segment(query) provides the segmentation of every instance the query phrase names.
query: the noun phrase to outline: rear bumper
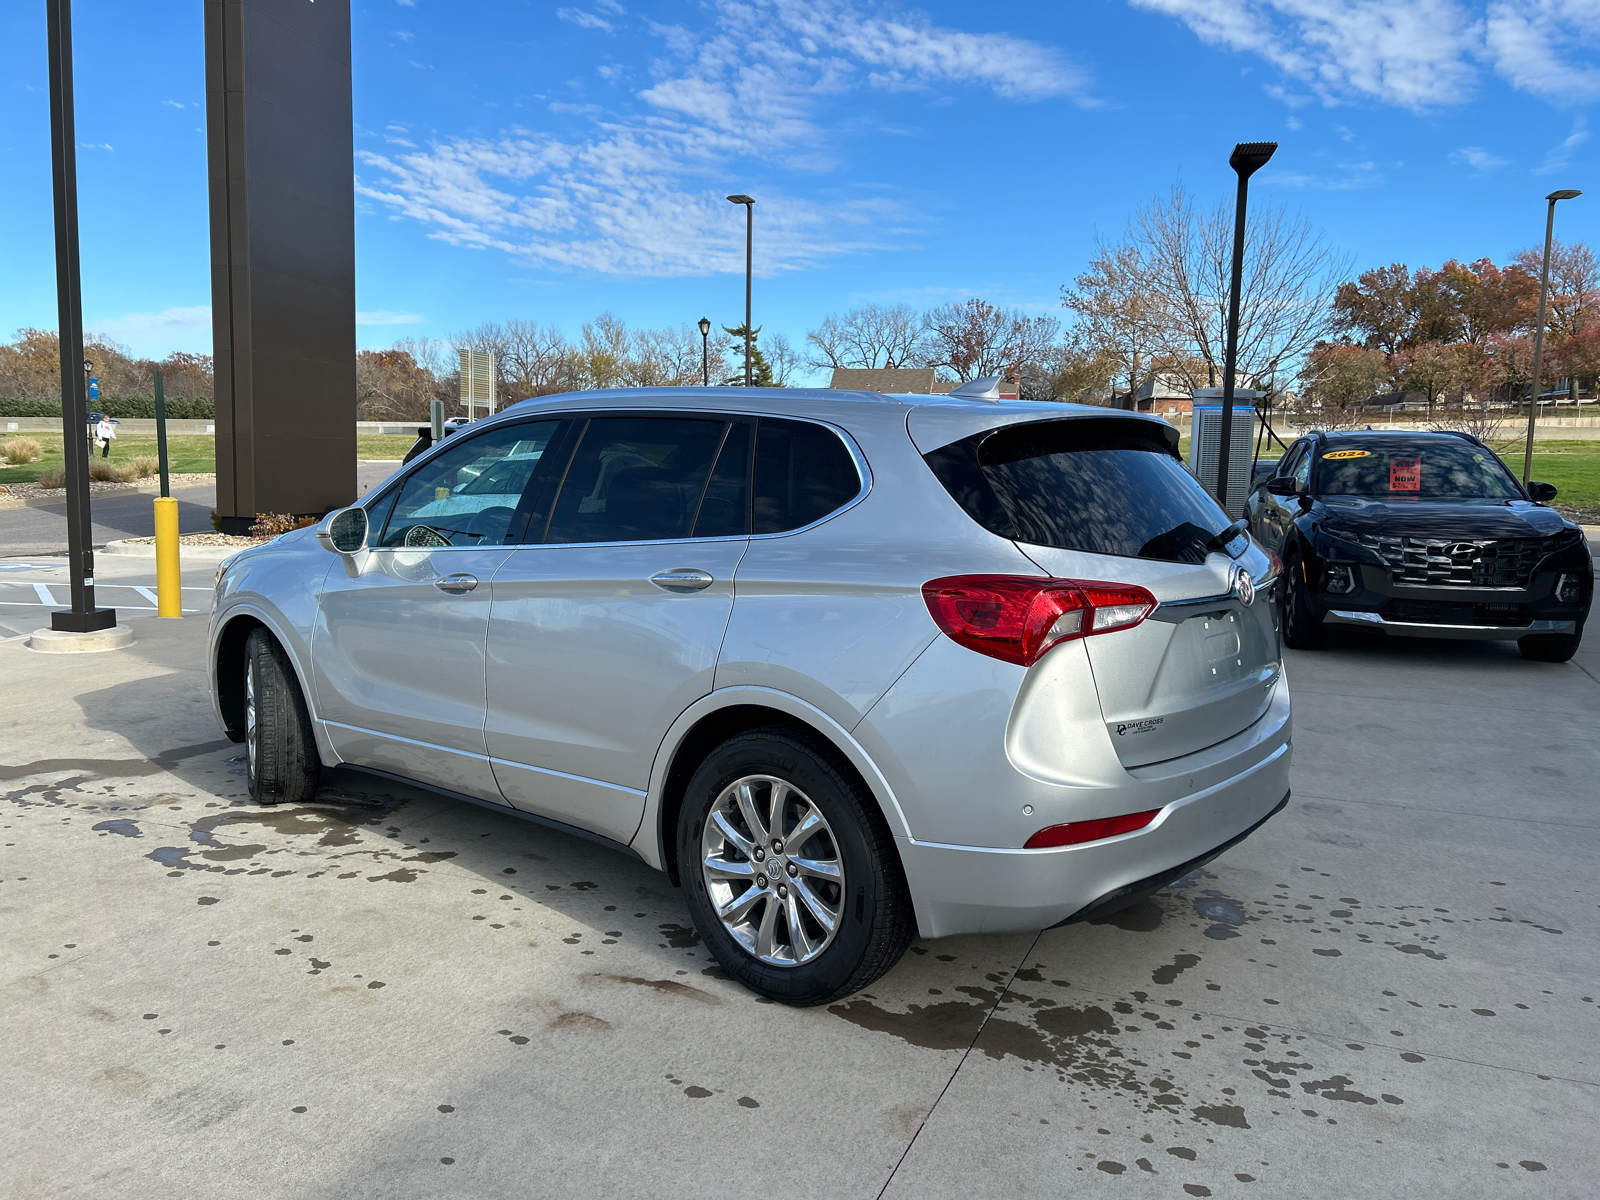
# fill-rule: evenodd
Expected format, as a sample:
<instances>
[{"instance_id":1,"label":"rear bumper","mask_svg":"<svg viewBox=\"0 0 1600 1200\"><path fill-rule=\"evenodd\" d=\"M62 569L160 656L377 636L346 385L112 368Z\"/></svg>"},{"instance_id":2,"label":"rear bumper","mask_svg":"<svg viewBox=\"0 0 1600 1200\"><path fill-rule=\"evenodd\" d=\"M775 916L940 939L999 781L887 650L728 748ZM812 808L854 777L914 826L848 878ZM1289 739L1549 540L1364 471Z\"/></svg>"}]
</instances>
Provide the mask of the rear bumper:
<instances>
[{"instance_id":1,"label":"rear bumper","mask_svg":"<svg viewBox=\"0 0 1600 1200\"><path fill-rule=\"evenodd\" d=\"M1249 769L1165 806L1154 822L1140 831L1093 843L1042 850L960 846L896 838L916 906L920 933L925 937L1046 928L1124 906L1212 858L1250 834L1287 802L1290 747L1286 742Z\"/></svg>"},{"instance_id":2,"label":"rear bumper","mask_svg":"<svg viewBox=\"0 0 1600 1200\"><path fill-rule=\"evenodd\" d=\"M1525 636L1544 634L1574 634L1578 623L1574 620L1533 620L1528 625L1509 626L1421 623L1387 620L1379 612L1330 609L1323 618L1324 625L1361 628L1401 636L1478 640L1514 640Z\"/></svg>"}]
</instances>

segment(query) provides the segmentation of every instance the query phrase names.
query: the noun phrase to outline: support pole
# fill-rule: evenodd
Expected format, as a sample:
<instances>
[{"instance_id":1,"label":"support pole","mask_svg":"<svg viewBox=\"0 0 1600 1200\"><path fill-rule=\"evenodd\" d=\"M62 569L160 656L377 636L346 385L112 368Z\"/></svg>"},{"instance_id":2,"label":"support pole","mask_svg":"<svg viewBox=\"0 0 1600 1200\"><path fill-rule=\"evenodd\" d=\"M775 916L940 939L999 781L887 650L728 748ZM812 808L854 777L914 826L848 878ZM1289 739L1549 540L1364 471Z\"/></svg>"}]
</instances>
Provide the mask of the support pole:
<instances>
[{"instance_id":1,"label":"support pole","mask_svg":"<svg viewBox=\"0 0 1600 1200\"><path fill-rule=\"evenodd\" d=\"M181 577L179 551L179 524L178 501L169 495L153 499L154 513L158 616L162 618L181 618Z\"/></svg>"},{"instance_id":2,"label":"support pole","mask_svg":"<svg viewBox=\"0 0 1600 1200\"><path fill-rule=\"evenodd\" d=\"M752 344L753 340L752 319L753 236L753 204L746 204L747 214L747 250L744 363L745 386L753 386Z\"/></svg>"},{"instance_id":3,"label":"support pole","mask_svg":"<svg viewBox=\"0 0 1600 1200\"><path fill-rule=\"evenodd\" d=\"M1530 480L1533 448L1535 438L1542 365L1542 356L1547 316L1550 262L1552 253L1553 227L1556 199L1548 198L1547 223L1543 255L1540 296L1534 346L1532 373L1532 384L1522 480L1525 489Z\"/></svg>"},{"instance_id":4,"label":"support pole","mask_svg":"<svg viewBox=\"0 0 1600 1200\"><path fill-rule=\"evenodd\" d=\"M116 626L116 610L96 608L88 479L87 413L79 261L70 0L47 0L47 18L52 153L64 461L71 605L69 610L52 612L50 629L64 633L88 633Z\"/></svg>"},{"instance_id":5,"label":"support pole","mask_svg":"<svg viewBox=\"0 0 1600 1200\"><path fill-rule=\"evenodd\" d=\"M1248 178L1269 160L1278 147L1276 143L1238 143L1228 161L1238 176L1234 238L1225 355L1216 497L1220 506L1227 510L1228 476L1231 459L1233 415L1240 317L1243 260L1245 248Z\"/></svg>"},{"instance_id":6,"label":"support pole","mask_svg":"<svg viewBox=\"0 0 1600 1200\"><path fill-rule=\"evenodd\" d=\"M158 367L154 372L154 396L160 487L160 497L170 497L170 482L163 372Z\"/></svg>"}]
</instances>

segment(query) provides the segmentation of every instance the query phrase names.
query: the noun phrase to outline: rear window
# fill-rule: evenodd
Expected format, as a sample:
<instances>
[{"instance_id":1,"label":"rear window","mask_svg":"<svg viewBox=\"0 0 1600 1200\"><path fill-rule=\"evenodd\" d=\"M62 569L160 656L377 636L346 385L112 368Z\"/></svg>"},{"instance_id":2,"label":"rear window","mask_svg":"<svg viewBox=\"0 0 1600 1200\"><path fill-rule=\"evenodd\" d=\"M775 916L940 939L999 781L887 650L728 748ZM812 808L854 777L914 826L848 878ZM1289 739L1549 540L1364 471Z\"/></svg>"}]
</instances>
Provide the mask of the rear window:
<instances>
[{"instance_id":1,"label":"rear window","mask_svg":"<svg viewBox=\"0 0 1600 1200\"><path fill-rule=\"evenodd\" d=\"M757 432L754 480L753 533L768 534L798 529L819 520L853 500L861 491L862 481L851 454L836 434L821 426L801 421L762 417Z\"/></svg>"},{"instance_id":2,"label":"rear window","mask_svg":"<svg viewBox=\"0 0 1600 1200\"><path fill-rule=\"evenodd\" d=\"M1365 439L1359 442L1330 442L1318 460L1316 489L1319 494L1394 499L1514 499L1522 496L1517 484L1492 452L1466 441L1380 442Z\"/></svg>"},{"instance_id":3,"label":"rear window","mask_svg":"<svg viewBox=\"0 0 1600 1200\"><path fill-rule=\"evenodd\" d=\"M1177 459L1167 432L1144 422L1124 419L1087 418L1015 425L974 435L928 453L924 458L949 493L977 523L996 534L1023 543L1109 555L1195 563L1204 561L1211 540L1231 524L1225 513Z\"/></svg>"}]
</instances>

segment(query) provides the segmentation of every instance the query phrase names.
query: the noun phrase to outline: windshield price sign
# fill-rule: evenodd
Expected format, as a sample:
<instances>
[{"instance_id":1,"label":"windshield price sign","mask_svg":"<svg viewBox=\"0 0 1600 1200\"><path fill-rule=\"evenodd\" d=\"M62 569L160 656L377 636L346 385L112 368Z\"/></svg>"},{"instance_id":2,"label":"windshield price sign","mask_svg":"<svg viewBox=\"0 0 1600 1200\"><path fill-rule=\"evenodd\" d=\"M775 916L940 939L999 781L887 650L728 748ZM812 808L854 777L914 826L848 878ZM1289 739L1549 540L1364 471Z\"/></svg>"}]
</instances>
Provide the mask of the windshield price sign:
<instances>
[{"instance_id":1,"label":"windshield price sign","mask_svg":"<svg viewBox=\"0 0 1600 1200\"><path fill-rule=\"evenodd\" d=\"M1420 492L1420 458L1401 459L1390 458L1390 491Z\"/></svg>"}]
</instances>

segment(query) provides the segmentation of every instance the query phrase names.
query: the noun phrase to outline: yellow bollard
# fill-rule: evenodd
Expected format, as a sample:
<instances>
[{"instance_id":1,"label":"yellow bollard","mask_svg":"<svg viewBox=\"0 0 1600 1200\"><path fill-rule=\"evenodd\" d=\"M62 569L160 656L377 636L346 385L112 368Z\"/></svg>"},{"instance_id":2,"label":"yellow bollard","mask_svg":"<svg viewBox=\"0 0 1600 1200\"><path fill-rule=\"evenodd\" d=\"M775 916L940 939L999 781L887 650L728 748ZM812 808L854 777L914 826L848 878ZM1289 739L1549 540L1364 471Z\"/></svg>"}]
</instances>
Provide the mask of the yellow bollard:
<instances>
[{"instance_id":1,"label":"yellow bollard","mask_svg":"<svg viewBox=\"0 0 1600 1200\"><path fill-rule=\"evenodd\" d=\"M176 499L168 496L154 498L154 507L158 616L164 618L181 618L181 581L179 559L179 529L178 506Z\"/></svg>"}]
</instances>

